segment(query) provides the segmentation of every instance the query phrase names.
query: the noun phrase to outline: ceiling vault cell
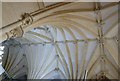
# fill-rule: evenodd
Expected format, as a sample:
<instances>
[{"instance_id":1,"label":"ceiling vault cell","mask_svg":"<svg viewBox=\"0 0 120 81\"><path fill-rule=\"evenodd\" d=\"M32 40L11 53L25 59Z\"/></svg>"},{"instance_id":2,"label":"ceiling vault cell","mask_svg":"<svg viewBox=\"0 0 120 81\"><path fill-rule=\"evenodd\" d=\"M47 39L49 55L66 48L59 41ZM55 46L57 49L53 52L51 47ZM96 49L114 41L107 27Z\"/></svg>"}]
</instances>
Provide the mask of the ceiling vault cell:
<instances>
[{"instance_id":1,"label":"ceiling vault cell","mask_svg":"<svg viewBox=\"0 0 120 81\"><path fill-rule=\"evenodd\" d=\"M0 37L0 38L2 38L2 39L0 39L1 40L1 42L5 40L8 38L8 39L11 38L13 36L14 36L13 33L8 32L12 30L15 29L14 31L15 34L17 29L15 29L17 25L19 29L19 26L22 26L23 29L25 33L27 30L32 29L31 27L36 27L34 25L37 25L38 22L38 20L41 20L41 19L44 20L44 17L42 18L42 16L44 16L42 13L49 13L49 12L53 12L51 15L53 14L53 17L55 15L57 16L56 14L53 14L58 9L65 6L65 7L75 3L70 3L70 2L67 3L67 2L66 3L56 3L57 4L52 5L42 9L42 10L38 10L29 14L29 13L26 13L22 16L21 20L18 20L18 21L14 22L6 26L4 26L4 27L0 28L0 31L2 31L3 33L2 37ZM109 8L108 7L112 7L112 6L118 5L118 3L112 3L108 5L103 7L103 9ZM46 14L46 17L45 18L47 18L47 16L48 16L48 18L50 18L50 16ZM30 27L26 29L27 24ZM41 24L45 22L41 22ZM63 13L63 16L65 13ZM36 22L36 23L33 23L33 22ZM93 9L92 11L94 11ZM60 13L58 15L60 15ZM30 26L30 24L32 25ZM40 13L40 16L39 16ZM16 36L18 35L19 36L18 34ZM78 10L77 10L78 11ZM54 11L54 12L53 12ZM51 16L52 17L52 16ZM32 24L33 23L33 24ZM40 23L39 23L40 24Z\"/></svg>"},{"instance_id":2,"label":"ceiling vault cell","mask_svg":"<svg viewBox=\"0 0 120 81\"><path fill-rule=\"evenodd\" d=\"M116 79L117 77L120 73L117 74L119 64L118 63L118 48L117 50L118 42L117 30L118 23L116 21L112 22L112 20L116 19L117 13L116 8L118 5L118 3L105 3L101 2L81 3L63 2L57 3L47 6L45 6L52 3L41 3L37 0L37 9L39 6L39 9L33 12L29 13L24 13L18 21L12 23L1 28L0 29L3 33L2 32L2 37L0 37L0 42L2 42L5 47L5 51L3 59L3 66L10 76L11 78L15 79L19 77L27 76L27 79L71 79L76 81L78 79L101 79L103 78ZM111 10L111 12L108 11Z\"/></svg>"}]
</instances>

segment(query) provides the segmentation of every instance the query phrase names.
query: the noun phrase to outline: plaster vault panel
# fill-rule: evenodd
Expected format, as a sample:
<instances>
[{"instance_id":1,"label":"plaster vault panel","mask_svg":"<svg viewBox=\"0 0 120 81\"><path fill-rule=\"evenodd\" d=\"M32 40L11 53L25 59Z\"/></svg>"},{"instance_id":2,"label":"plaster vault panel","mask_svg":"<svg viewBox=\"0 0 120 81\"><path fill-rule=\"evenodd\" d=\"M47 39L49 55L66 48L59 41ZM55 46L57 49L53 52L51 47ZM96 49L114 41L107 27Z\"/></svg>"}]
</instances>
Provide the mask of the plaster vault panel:
<instances>
[{"instance_id":1,"label":"plaster vault panel","mask_svg":"<svg viewBox=\"0 0 120 81\"><path fill-rule=\"evenodd\" d=\"M19 19L22 15L23 14L26 12L29 13L33 11L40 9L39 8L37 4L37 2L3 2L2 5L2 14L3 12L2 17L2 26L5 26ZM10 15L8 15L9 12Z\"/></svg>"},{"instance_id":2,"label":"plaster vault panel","mask_svg":"<svg viewBox=\"0 0 120 81\"><path fill-rule=\"evenodd\" d=\"M33 21L30 25L21 25L24 32L22 36L23 37L16 37L12 36L9 41L5 41L2 43L6 46L3 61L3 65L6 70L12 78L19 78L25 75L27 75L28 80L29 79L84 79L84 78L88 79L92 79L101 78L101 76L105 76L110 79L117 79L119 75L118 70L118 39L117 37L118 33L117 28L118 30L118 3L93 3L95 2L87 3L82 2L80 3L55 3L53 6L53 2L51 6L50 7L49 3L45 3L45 4L40 10L36 11L40 7L35 3L3 3L3 29L1 30L4 30L4 26L19 19L20 15L25 12L29 13L33 11L32 15ZM7 32L10 38L11 34ZM12 26L7 26L10 27L14 27ZM39 14L35 14L39 12Z\"/></svg>"}]
</instances>

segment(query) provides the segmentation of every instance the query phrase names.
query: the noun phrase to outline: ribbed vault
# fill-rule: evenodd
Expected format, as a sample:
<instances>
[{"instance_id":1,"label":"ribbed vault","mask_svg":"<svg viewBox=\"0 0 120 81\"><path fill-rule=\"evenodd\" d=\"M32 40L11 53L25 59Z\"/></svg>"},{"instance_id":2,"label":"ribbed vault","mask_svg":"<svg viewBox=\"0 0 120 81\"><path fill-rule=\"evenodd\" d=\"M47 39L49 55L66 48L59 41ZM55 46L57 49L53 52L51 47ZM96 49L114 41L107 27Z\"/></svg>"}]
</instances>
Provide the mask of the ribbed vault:
<instances>
[{"instance_id":1,"label":"ribbed vault","mask_svg":"<svg viewBox=\"0 0 120 81\"><path fill-rule=\"evenodd\" d=\"M5 42L6 48L5 47L4 61L3 65L6 70L10 75L13 78L19 78L24 75L27 75L28 80L29 79L63 79L94 79L102 77L100 76L105 76L110 79L117 79L119 74L118 69L119 64L118 63L118 4L116 3L66 3L62 3L60 7L51 9L53 8L44 11L44 7L43 10L39 15L35 16L36 17L32 20L36 20L38 16L39 17L41 17L36 21L34 22L30 25L28 27L26 26L22 28L24 32L23 37L19 38L15 38Z\"/></svg>"}]
</instances>

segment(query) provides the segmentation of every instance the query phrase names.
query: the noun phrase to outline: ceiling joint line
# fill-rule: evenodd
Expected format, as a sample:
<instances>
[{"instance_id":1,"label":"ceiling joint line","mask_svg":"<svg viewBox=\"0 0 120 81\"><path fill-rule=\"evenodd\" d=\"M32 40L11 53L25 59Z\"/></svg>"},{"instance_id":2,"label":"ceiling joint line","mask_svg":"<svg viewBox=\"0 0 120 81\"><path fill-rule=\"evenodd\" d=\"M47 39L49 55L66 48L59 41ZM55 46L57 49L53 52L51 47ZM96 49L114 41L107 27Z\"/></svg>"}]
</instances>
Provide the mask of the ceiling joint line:
<instances>
[{"instance_id":1,"label":"ceiling joint line","mask_svg":"<svg viewBox=\"0 0 120 81\"><path fill-rule=\"evenodd\" d=\"M96 21L98 26L97 30L98 28L98 38L99 36L98 41L99 41L98 44L99 42L100 56L100 60L101 68L101 72L100 79L101 77L101 76L105 76L105 72L106 68L105 63L106 65L105 60L106 62L105 56L106 58L104 47L104 40L105 40L103 32L103 26L102 28L103 23L101 11L101 7L100 3L97 3L96 1L95 5L95 9Z\"/></svg>"},{"instance_id":2,"label":"ceiling joint line","mask_svg":"<svg viewBox=\"0 0 120 81\"><path fill-rule=\"evenodd\" d=\"M63 41L65 40L57 41L52 41L46 42L48 41L42 42L36 42L28 43L14 44L10 44L10 46L12 46L19 45L17 46L21 45L20 46L26 45L30 45L28 46L33 45L42 44L44 46L46 44L54 44L52 45L61 43L65 44L63 43L78 43L88 41L88 42L97 41L99 42L99 39L97 38L89 38L87 39L81 39L71 40L67 40ZM108 38L103 38L106 40L113 40L114 38L115 37L112 37Z\"/></svg>"}]
</instances>

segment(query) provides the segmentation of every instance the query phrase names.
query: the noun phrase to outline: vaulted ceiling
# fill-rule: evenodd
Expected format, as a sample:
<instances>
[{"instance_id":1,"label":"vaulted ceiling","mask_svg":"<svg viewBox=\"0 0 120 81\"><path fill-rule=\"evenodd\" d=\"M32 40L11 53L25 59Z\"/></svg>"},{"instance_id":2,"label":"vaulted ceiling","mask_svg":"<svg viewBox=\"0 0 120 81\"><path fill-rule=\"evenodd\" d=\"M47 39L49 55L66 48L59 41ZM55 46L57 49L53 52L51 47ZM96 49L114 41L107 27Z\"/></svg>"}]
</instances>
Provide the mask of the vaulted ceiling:
<instances>
[{"instance_id":1,"label":"vaulted ceiling","mask_svg":"<svg viewBox=\"0 0 120 81\"><path fill-rule=\"evenodd\" d=\"M36 2L11 3L3 3L3 22L1 30L3 30L3 37L6 32L8 37L13 38L8 41L4 42L6 46L3 61L4 59L3 65L8 73L9 73L11 77L15 78L19 78L25 74L30 79L49 79L53 78L58 79L58 78L65 79L84 79L82 78L91 79L99 78L104 75L110 79L117 79L119 74L118 71L119 64L118 63L118 7L118 3L107 2L107 3L103 2L99 3L89 2L84 2L72 3L68 2L64 3L47 3L49 2L44 3ZM32 18L32 23L29 25L14 25L16 20L20 20L20 16L24 17L24 11ZM10 28L16 28L20 26L22 30L22 37L17 38L13 36L9 35Z\"/></svg>"}]
</instances>

